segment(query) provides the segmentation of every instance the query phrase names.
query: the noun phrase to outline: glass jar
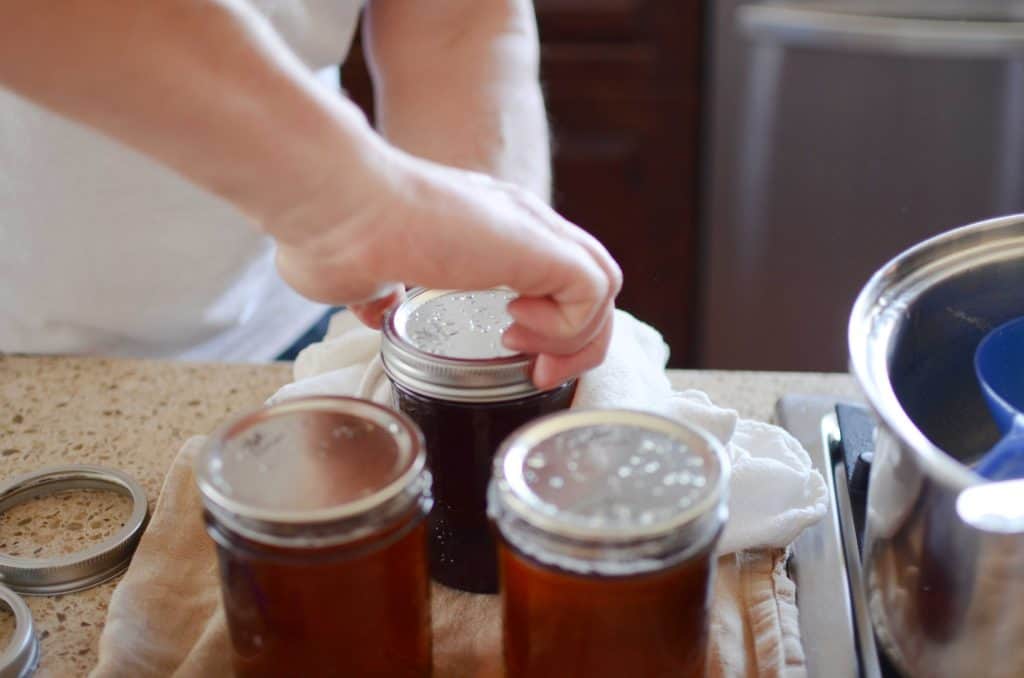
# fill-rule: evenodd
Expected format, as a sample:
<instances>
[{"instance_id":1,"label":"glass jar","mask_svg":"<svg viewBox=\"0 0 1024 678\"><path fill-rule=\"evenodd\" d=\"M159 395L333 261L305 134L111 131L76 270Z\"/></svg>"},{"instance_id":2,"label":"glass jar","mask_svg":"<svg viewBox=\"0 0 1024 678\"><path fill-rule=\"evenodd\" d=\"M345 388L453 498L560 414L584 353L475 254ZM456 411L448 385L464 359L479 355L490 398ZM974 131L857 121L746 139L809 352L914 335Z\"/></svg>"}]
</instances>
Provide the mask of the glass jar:
<instances>
[{"instance_id":1,"label":"glass jar","mask_svg":"<svg viewBox=\"0 0 1024 678\"><path fill-rule=\"evenodd\" d=\"M505 666L507 678L579 675L592 678L629 676L704 676L706 659L710 597L715 569L715 547L727 517L727 460L721 445L708 434L655 415L629 411L590 410L556 414L523 427L505 442L495 462L489 497L490 512L499 532Z\"/></svg>"},{"instance_id":2,"label":"glass jar","mask_svg":"<svg viewBox=\"0 0 1024 678\"><path fill-rule=\"evenodd\" d=\"M494 455L502 440L520 426L540 416L570 407L575 390L575 380L541 393L530 381L530 357L503 348L500 335L512 323L505 306L516 295L508 290L463 291L418 289L411 292L405 301L384 320L381 362L392 383L395 406L412 418L424 433L429 464L434 476L434 507L428 519L431 575L442 584L465 591L494 594L498 586L496 548L486 512L486 494Z\"/></svg>"},{"instance_id":3,"label":"glass jar","mask_svg":"<svg viewBox=\"0 0 1024 678\"><path fill-rule=\"evenodd\" d=\"M430 507L430 481L420 432L406 416L372 403L351 398L319 397L292 400L256 411L223 425L208 441L196 461L196 478L204 502L206 526L217 547L223 600L234 653L234 670L238 676L347 675L430 676L431 672L431 637L425 517Z\"/></svg>"}]
</instances>

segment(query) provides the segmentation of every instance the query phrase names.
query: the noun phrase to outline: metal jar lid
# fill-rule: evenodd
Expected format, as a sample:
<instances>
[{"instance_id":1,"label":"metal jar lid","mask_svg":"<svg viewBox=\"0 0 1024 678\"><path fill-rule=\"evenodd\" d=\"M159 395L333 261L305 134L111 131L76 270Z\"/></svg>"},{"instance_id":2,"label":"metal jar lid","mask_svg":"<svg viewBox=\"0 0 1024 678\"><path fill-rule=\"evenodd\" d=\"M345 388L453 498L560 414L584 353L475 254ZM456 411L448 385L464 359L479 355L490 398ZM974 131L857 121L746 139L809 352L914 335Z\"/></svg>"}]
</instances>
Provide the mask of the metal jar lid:
<instances>
[{"instance_id":1,"label":"metal jar lid","mask_svg":"<svg viewBox=\"0 0 1024 678\"><path fill-rule=\"evenodd\" d=\"M578 410L549 415L520 428L505 441L496 458L489 496L489 510L504 538L523 551L539 559L570 569L620 574L663 567L666 562L703 549L718 536L727 516L727 486L729 467L726 454L720 443L706 432L653 414L623 410Z\"/></svg>"},{"instance_id":2,"label":"metal jar lid","mask_svg":"<svg viewBox=\"0 0 1024 678\"><path fill-rule=\"evenodd\" d=\"M26 678L34 673L39 661L39 648L30 611L24 600L9 588L0 585L0 602L10 609L14 616L14 632L6 647L0 647L0 678Z\"/></svg>"},{"instance_id":3,"label":"metal jar lid","mask_svg":"<svg viewBox=\"0 0 1024 678\"><path fill-rule=\"evenodd\" d=\"M422 435L414 423L403 414L368 401L344 397L312 397L295 399L261 408L225 423L210 437L195 462L196 479L206 508L219 523L250 540L292 547L312 547L353 541L379 529L382 522L416 509L425 513L430 507L430 476L427 471Z\"/></svg>"},{"instance_id":4,"label":"metal jar lid","mask_svg":"<svg viewBox=\"0 0 1024 678\"><path fill-rule=\"evenodd\" d=\"M381 355L385 371L395 383L421 395L459 402L494 402L529 396L539 392L530 379L531 357L508 349L501 344L502 335L512 321L507 311L507 303L516 297L514 292L504 289L472 291L421 289L411 291L406 300L390 313L384 322Z\"/></svg>"},{"instance_id":5,"label":"metal jar lid","mask_svg":"<svg viewBox=\"0 0 1024 678\"><path fill-rule=\"evenodd\" d=\"M114 578L126 569L144 530L148 515L148 505L145 492L137 481L120 471L99 466L83 465L67 465L42 470L17 477L0 486L0 513L37 497L52 495L66 490L85 489L113 491L129 497L132 502L131 514L125 523L116 533L94 545L70 554L44 558L24 558L0 553L0 583L25 595L55 595L85 590Z\"/></svg>"}]
</instances>

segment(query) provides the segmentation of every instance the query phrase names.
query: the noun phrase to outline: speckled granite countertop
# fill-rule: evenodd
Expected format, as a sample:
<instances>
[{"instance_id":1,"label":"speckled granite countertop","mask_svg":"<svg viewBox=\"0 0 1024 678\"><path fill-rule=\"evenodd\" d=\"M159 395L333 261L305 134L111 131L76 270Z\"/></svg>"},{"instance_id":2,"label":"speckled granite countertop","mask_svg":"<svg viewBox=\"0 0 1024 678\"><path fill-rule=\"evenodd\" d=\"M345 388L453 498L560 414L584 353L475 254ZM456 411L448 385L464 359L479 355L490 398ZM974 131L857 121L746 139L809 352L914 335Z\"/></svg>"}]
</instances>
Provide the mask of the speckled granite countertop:
<instances>
[{"instance_id":1,"label":"speckled granite countertop","mask_svg":"<svg viewBox=\"0 0 1024 678\"><path fill-rule=\"evenodd\" d=\"M153 504L165 473L180 445L191 435L210 432L225 416L258 405L291 377L290 365L208 365L86 358L33 358L0 356L0 482L21 473L63 463L93 463L117 467L139 479ZM110 533L127 514L127 502L105 492L52 498L14 509L0 517L0 551L25 555L68 551ZM42 657L38 676L83 676L95 664L98 638L115 581L85 592L49 598L27 598L41 639ZM705 390L716 403L738 409L743 416L770 420L776 398L787 392L856 396L859 391L847 375L748 372L674 371L670 374L677 387ZM0 610L0 648L7 642L12 624L9 613Z\"/></svg>"}]
</instances>

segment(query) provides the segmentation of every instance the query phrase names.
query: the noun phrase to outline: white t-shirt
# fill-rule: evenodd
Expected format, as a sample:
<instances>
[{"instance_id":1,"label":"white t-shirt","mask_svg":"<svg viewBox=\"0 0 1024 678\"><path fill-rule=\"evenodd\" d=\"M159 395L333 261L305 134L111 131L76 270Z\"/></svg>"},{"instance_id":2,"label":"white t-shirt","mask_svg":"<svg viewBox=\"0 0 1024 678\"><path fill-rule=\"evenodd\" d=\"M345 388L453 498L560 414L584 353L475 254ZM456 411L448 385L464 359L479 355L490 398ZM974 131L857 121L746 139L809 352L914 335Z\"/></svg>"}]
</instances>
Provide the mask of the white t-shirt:
<instances>
[{"instance_id":1,"label":"white t-shirt","mask_svg":"<svg viewBox=\"0 0 1024 678\"><path fill-rule=\"evenodd\" d=\"M275 274L272 240L256 231L246 217L224 201L196 187L149 158L0 88L0 352L75 353L202 360L259 361L274 358L304 333L326 309L299 297ZM346 57L363 0L250 0L273 24L309 68L323 72L325 85L337 88L336 66Z\"/></svg>"}]
</instances>

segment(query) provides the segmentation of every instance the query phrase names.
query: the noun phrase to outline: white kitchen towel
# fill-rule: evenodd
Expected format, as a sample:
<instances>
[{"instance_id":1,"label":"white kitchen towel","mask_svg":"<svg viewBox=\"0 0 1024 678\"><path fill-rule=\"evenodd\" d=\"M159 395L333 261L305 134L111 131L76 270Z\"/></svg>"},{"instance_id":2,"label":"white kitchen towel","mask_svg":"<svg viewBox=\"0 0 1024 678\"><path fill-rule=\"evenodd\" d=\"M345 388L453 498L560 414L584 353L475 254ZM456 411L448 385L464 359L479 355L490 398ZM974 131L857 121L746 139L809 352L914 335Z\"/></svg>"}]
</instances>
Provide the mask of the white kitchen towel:
<instances>
[{"instance_id":1,"label":"white kitchen towel","mask_svg":"<svg viewBox=\"0 0 1024 678\"><path fill-rule=\"evenodd\" d=\"M719 547L720 554L765 547L785 548L807 527L823 517L828 502L823 478L811 466L810 458L799 442L784 430L770 424L739 418L735 410L715 406L704 392L694 390L674 391L664 371L669 351L659 332L623 311L616 311L613 337L605 363L581 376L573 404L574 408L625 408L658 413L707 430L726 445L732 464L729 492L729 521ZM309 346L299 354L294 366L294 382L283 387L268 400L272 403L295 397L314 395L355 395L386 403L390 401L389 386L379 361L380 333L362 326L352 314L344 310L332 318L326 340Z\"/></svg>"}]
</instances>

